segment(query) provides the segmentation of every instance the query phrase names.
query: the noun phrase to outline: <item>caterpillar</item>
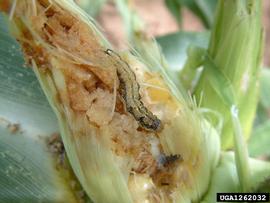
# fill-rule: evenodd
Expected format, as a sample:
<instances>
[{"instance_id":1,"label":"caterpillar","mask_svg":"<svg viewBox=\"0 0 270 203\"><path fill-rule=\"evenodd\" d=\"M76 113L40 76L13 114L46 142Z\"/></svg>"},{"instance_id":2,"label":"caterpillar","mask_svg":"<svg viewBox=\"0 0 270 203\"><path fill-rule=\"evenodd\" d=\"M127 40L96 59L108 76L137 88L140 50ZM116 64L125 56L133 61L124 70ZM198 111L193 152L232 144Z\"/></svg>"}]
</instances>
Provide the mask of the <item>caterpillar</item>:
<instances>
[{"instance_id":1,"label":"caterpillar","mask_svg":"<svg viewBox=\"0 0 270 203\"><path fill-rule=\"evenodd\" d=\"M119 80L119 90L120 94L124 101L126 109L134 118L142 128L148 131L159 131L161 128L161 121L151 111L146 108L141 100L141 97L139 91L140 87L136 79L135 73L131 69L128 63L122 59L119 55L110 49L106 49L105 53L114 59L113 61L116 68L117 75Z\"/></svg>"},{"instance_id":2,"label":"caterpillar","mask_svg":"<svg viewBox=\"0 0 270 203\"><path fill-rule=\"evenodd\" d=\"M182 159L181 155L177 154L175 154L173 155L165 156L161 159L164 159L162 161L164 166L167 166L171 164L172 163L176 162L178 160L182 160Z\"/></svg>"}]
</instances>

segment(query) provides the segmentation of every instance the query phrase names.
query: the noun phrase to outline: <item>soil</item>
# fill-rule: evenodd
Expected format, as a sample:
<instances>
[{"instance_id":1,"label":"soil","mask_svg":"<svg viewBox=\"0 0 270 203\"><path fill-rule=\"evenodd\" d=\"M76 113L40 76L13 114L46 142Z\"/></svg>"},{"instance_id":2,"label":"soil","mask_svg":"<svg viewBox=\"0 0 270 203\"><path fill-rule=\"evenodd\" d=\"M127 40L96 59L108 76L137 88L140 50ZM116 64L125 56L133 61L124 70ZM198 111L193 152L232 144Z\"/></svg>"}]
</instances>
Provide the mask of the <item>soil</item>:
<instances>
[{"instance_id":1,"label":"soil","mask_svg":"<svg viewBox=\"0 0 270 203\"><path fill-rule=\"evenodd\" d=\"M164 0L133 0L132 3L139 15L144 21L146 24L146 31L149 36L158 36L167 34L175 32L179 30L178 26L176 22L170 13L166 8ZM125 37L125 33L122 20L117 11L114 4L110 1L104 6L103 6L102 10L98 17L98 21L103 28L105 34L114 46L115 45L118 49L123 49L127 47L127 41ZM270 50L267 48L270 47L270 0L263 0L263 20L265 32L265 48L263 64L268 67L270 67ZM200 31L204 30L204 28L200 21L189 11L185 8L183 11L183 20L184 18L182 30L189 31Z\"/></svg>"}]
</instances>

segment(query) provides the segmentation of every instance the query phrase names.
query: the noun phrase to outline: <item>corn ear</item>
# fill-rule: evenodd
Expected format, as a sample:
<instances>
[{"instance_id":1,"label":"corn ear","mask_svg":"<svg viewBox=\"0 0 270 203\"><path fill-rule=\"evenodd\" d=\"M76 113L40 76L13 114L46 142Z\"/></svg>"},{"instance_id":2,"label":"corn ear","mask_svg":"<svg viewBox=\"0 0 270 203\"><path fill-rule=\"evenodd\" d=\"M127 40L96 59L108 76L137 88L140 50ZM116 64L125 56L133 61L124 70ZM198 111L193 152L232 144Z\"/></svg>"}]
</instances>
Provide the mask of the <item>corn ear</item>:
<instances>
[{"instance_id":1,"label":"corn ear","mask_svg":"<svg viewBox=\"0 0 270 203\"><path fill-rule=\"evenodd\" d=\"M140 61L137 57L127 53L119 54L115 57L108 56L108 49L112 49L110 45L96 28L92 20L70 0L21 0L16 2L11 18L13 23L13 30L24 51L26 61L31 65L58 119L62 137L69 160L75 173L89 197L95 202L127 203L132 202L185 202L198 201L207 191L210 180L211 174L219 159L219 139L215 131L208 122L203 119L195 106L191 110L181 98L181 93L167 84L168 78L158 72L150 72ZM149 131L140 127L140 121L124 109L127 102L141 102L162 121L162 127L160 131ZM120 88L121 82L116 70L124 62L136 75L137 81L133 81L132 75L125 73L126 85L132 82L139 82L141 98L133 98L129 101L121 99Z\"/></svg>"},{"instance_id":2,"label":"corn ear","mask_svg":"<svg viewBox=\"0 0 270 203\"><path fill-rule=\"evenodd\" d=\"M196 87L195 92L197 99L200 99L203 91L202 106L212 109L222 114L224 118L224 126L222 132L222 144L223 148L231 148L233 141L233 129L230 114L230 109L232 105L236 105L239 110L239 117L241 125L243 129L243 134L248 138L252 127L252 123L255 115L258 98L258 77L260 69L262 44L263 40L261 16L261 1L251 0L241 0L237 1L231 0L220 0L218 4L215 21L206 58L204 64L204 69L201 77ZM212 116L213 124L218 121Z\"/></svg>"}]
</instances>

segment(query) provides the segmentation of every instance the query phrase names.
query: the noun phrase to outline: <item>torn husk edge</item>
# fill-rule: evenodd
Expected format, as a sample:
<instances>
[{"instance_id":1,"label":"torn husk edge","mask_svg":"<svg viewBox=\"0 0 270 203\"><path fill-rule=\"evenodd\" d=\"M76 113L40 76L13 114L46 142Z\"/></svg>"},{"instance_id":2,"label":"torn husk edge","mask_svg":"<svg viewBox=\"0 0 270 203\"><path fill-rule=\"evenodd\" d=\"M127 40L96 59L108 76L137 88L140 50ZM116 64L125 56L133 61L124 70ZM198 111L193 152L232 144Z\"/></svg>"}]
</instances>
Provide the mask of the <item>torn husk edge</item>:
<instances>
[{"instance_id":1,"label":"torn husk edge","mask_svg":"<svg viewBox=\"0 0 270 203\"><path fill-rule=\"evenodd\" d=\"M134 56L127 54L118 54L112 51L110 45L96 28L92 20L71 0L22 0L13 2L11 18L14 25L13 30L24 51L26 60L32 67L58 119L62 137L67 154L73 169L84 189L94 202L185 202L196 201L200 199L207 190L211 172L218 162L219 156L219 139L213 128L200 116L195 107L191 111L183 101L179 101L174 97L161 74L149 72L145 66ZM152 114L161 120L162 126L160 130L147 130L142 127L143 117ZM135 112L138 108L142 117L137 117L128 110L127 106L131 106ZM140 84L140 89L136 89L136 83ZM122 95L133 95L128 99ZM120 78L119 69L123 70ZM136 95L139 91L141 96Z\"/></svg>"}]
</instances>

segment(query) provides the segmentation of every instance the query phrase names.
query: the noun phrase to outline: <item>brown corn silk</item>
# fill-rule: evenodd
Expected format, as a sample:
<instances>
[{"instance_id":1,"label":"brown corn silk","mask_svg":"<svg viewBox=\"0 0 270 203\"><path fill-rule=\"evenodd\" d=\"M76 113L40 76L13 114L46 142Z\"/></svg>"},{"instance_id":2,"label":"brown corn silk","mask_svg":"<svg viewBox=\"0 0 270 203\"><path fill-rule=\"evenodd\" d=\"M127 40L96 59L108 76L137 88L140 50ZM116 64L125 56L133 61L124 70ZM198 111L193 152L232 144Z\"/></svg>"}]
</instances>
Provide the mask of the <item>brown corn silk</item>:
<instances>
[{"instance_id":1,"label":"brown corn silk","mask_svg":"<svg viewBox=\"0 0 270 203\"><path fill-rule=\"evenodd\" d=\"M116 71L118 62L104 52L111 46L98 31L91 19L84 14L71 0L19 0L13 2L10 16L15 26L14 32L18 41L21 45L27 62L32 66L48 99L58 118L62 137L67 153L74 171L87 193L94 202L185 202L189 200L196 200L202 196L207 188L211 171L214 164L209 164L209 153L204 146L205 140L201 126L202 122L196 112L193 112L175 98L159 73L152 73L135 57L128 54L122 54L121 58L128 63L135 75L140 86L141 99L145 106L162 121L162 130L158 132L152 132L142 129L132 115L126 111L124 102L119 93L119 81ZM182 158L163 158L177 156Z\"/></svg>"}]
</instances>

